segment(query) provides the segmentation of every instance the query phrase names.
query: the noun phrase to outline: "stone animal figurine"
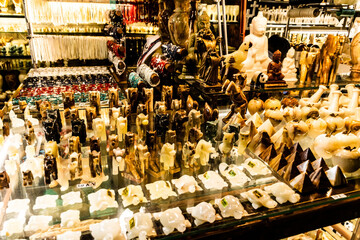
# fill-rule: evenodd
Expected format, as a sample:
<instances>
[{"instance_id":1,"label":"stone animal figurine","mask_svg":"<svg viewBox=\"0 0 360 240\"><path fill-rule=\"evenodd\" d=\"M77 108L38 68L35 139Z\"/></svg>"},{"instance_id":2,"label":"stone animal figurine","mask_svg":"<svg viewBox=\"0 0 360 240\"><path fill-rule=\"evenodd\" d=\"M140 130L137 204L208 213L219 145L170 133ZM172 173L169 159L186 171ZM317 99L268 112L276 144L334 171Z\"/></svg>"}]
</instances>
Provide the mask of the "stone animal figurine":
<instances>
[{"instance_id":1,"label":"stone animal figurine","mask_svg":"<svg viewBox=\"0 0 360 240\"><path fill-rule=\"evenodd\" d=\"M91 176L94 178L101 175L102 171L102 167L101 158L100 152L94 150L90 152L89 157L89 164Z\"/></svg>"},{"instance_id":2,"label":"stone animal figurine","mask_svg":"<svg viewBox=\"0 0 360 240\"><path fill-rule=\"evenodd\" d=\"M81 153L81 146L79 136L73 136L71 137L70 137L68 142L69 144L69 152L70 154L74 152L79 153Z\"/></svg>"},{"instance_id":3,"label":"stone animal figurine","mask_svg":"<svg viewBox=\"0 0 360 240\"><path fill-rule=\"evenodd\" d=\"M90 91L89 93L89 97L90 107L95 107L96 109L96 113L99 117L100 113L100 92L98 91Z\"/></svg>"},{"instance_id":4,"label":"stone animal figurine","mask_svg":"<svg viewBox=\"0 0 360 240\"><path fill-rule=\"evenodd\" d=\"M9 188L10 180L9 176L6 171L2 171L1 173L0 171L0 189Z\"/></svg>"},{"instance_id":5,"label":"stone animal figurine","mask_svg":"<svg viewBox=\"0 0 360 240\"><path fill-rule=\"evenodd\" d=\"M220 152L226 155L229 155L233 147L234 141L234 137L235 133L234 132L232 133L224 133L223 140L219 147Z\"/></svg>"},{"instance_id":6,"label":"stone animal figurine","mask_svg":"<svg viewBox=\"0 0 360 240\"><path fill-rule=\"evenodd\" d=\"M148 147L150 153L150 157L149 168L155 172L159 172L159 165L157 162L157 152L156 135L156 131L147 131L146 136L146 142L145 142Z\"/></svg>"},{"instance_id":7,"label":"stone animal figurine","mask_svg":"<svg viewBox=\"0 0 360 240\"><path fill-rule=\"evenodd\" d=\"M211 153L215 153L215 149L213 148L211 143L206 141L202 139L203 140L200 140L196 147L194 156L197 160L198 158L200 163L202 166L208 165L207 164L209 160L210 156Z\"/></svg>"},{"instance_id":8,"label":"stone animal figurine","mask_svg":"<svg viewBox=\"0 0 360 240\"><path fill-rule=\"evenodd\" d=\"M96 108L94 107L86 107L86 117L87 125L87 129L93 129L93 127L92 123L93 121L97 116L96 112Z\"/></svg>"},{"instance_id":9,"label":"stone animal figurine","mask_svg":"<svg viewBox=\"0 0 360 240\"><path fill-rule=\"evenodd\" d=\"M138 115L136 119L136 127L139 141L140 140L144 140L149 123L148 115L145 115L142 113Z\"/></svg>"},{"instance_id":10,"label":"stone animal figurine","mask_svg":"<svg viewBox=\"0 0 360 240\"><path fill-rule=\"evenodd\" d=\"M125 161L127 169L127 171L131 173L134 178L138 180L141 178L136 168L135 161L135 136L133 133L129 132L125 135Z\"/></svg>"},{"instance_id":11,"label":"stone animal figurine","mask_svg":"<svg viewBox=\"0 0 360 240\"><path fill-rule=\"evenodd\" d=\"M108 150L109 156L112 156L113 154L113 150L119 147L119 140L117 135L113 134L111 135L109 135L108 140Z\"/></svg>"},{"instance_id":12,"label":"stone animal figurine","mask_svg":"<svg viewBox=\"0 0 360 240\"><path fill-rule=\"evenodd\" d=\"M75 107L75 105L74 94L71 92L62 92L62 97L64 108L64 115L65 119L69 119L70 117L70 109L74 107Z\"/></svg>"},{"instance_id":13,"label":"stone animal figurine","mask_svg":"<svg viewBox=\"0 0 360 240\"><path fill-rule=\"evenodd\" d=\"M120 107L119 106L119 94L117 89L115 88L110 88L108 92L109 105L109 109L111 109L115 107L116 108Z\"/></svg>"},{"instance_id":14,"label":"stone animal figurine","mask_svg":"<svg viewBox=\"0 0 360 240\"><path fill-rule=\"evenodd\" d=\"M155 117L155 130L156 130L159 137L163 140L165 139L165 134L166 132L169 128L169 114L156 114Z\"/></svg>"},{"instance_id":15,"label":"stone animal figurine","mask_svg":"<svg viewBox=\"0 0 360 240\"><path fill-rule=\"evenodd\" d=\"M120 116L120 108L113 108L111 109L110 122L110 131L115 131L116 127L116 122L117 120Z\"/></svg>"},{"instance_id":16,"label":"stone animal figurine","mask_svg":"<svg viewBox=\"0 0 360 240\"><path fill-rule=\"evenodd\" d=\"M125 135L127 132L127 118L123 117L119 117L118 119L117 117L116 126L116 130L117 134L119 137L119 141L121 142L125 140Z\"/></svg>"},{"instance_id":17,"label":"stone animal figurine","mask_svg":"<svg viewBox=\"0 0 360 240\"><path fill-rule=\"evenodd\" d=\"M155 114L165 114L167 109L166 104L166 102L164 101L156 101L154 106L154 110Z\"/></svg>"},{"instance_id":18,"label":"stone animal figurine","mask_svg":"<svg viewBox=\"0 0 360 240\"><path fill-rule=\"evenodd\" d=\"M190 87L187 85L179 85L178 89L177 90L179 97L180 95L181 105L181 109L185 109L186 107L186 101L189 95L190 91Z\"/></svg>"},{"instance_id":19,"label":"stone animal figurine","mask_svg":"<svg viewBox=\"0 0 360 240\"><path fill-rule=\"evenodd\" d=\"M98 151L99 153L100 149L100 141L98 137L94 136L90 138L90 151Z\"/></svg>"},{"instance_id":20,"label":"stone animal figurine","mask_svg":"<svg viewBox=\"0 0 360 240\"><path fill-rule=\"evenodd\" d=\"M71 180L74 180L76 176L81 176L83 172L82 164L81 153L72 152L69 157L70 161L69 167L70 177Z\"/></svg>"},{"instance_id":21,"label":"stone animal figurine","mask_svg":"<svg viewBox=\"0 0 360 240\"><path fill-rule=\"evenodd\" d=\"M214 121L218 119L219 113L218 109L216 108L211 108L209 104L206 102L204 107L204 111L203 115L204 119L204 122L210 121Z\"/></svg>"},{"instance_id":22,"label":"stone animal figurine","mask_svg":"<svg viewBox=\"0 0 360 240\"><path fill-rule=\"evenodd\" d=\"M161 150L160 157L160 163L162 163L164 171L165 170L169 170L169 169L174 167L176 151L175 150L175 144L165 143L162 148Z\"/></svg>"},{"instance_id":23,"label":"stone animal figurine","mask_svg":"<svg viewBox=\"0 0 360 240\"><path fill-rule=\"evenodd\" d=\"M171 109L171 106L173 98L173 86L167 86L163 85L161 95L161 101L164 101L167 109Z\"/></svg>"},{"instance_id":24,"label":"stone animal figurine","mask_svg":"<svg viewBox=\"0 0 360 240\"><path fill-rule=\"evenodd\" d=\"M93 120L93 126L95 135L99 137L101 141L106 141L106 129L104 120L101 118L97 118Z\"/></svg>"},{"instance_id":25,"label":"stone animal figurine","mask_svg":"<svg viewBox=\"0 0 360 240\"><path fill-rule=\"evenodd\" d=\"M154 92L153 88L144 88L143 91L143 97L144 103L146 107L147 111L147 113L150 113L154 112Z\"/></svg>"},{"instance_id":26,"label":"stone animal figurine","mask_svg":"<svg viewBox=\"0 0 360 240\"><path fill-rule=\"evenodd\" d=\"M46 185L50 184L52 180L56 180L58 179L58 175L57 162L55 157L51 154L46 153L45 155L44 162L44 177L45 183Z\"/></svg>"},{"instance_id":27,"label":"stone animal figurine","mask_svg":"<svg viewBox=\"0 0 360 240\"><path fill-rule=\"evenodd\" d=\"M194 162L195 149L196 145L195 143L187 142L183 145L182 154L182 160L185 168L193 167L197 165L195 161Z\"/></svg>"},{"instance_id":28,"label":"stone animal figurine","mask_svg":"<svg viewBox=\"0 0 360 240\"><path fill-rule=\"evenodd\" d=\"M33 184L34 178L32 172L29 170L21 172L23 173L23 185L24 187L29 186L31 186Z\"/></svg>"},{"instance_id":29,"label":"stone animal figurine","mask_svg":"<svg viewBox=\"0 0 360 240\"><path fill-rule=\"evenodd\" d=\"M45 119L42 123L45 135L46 140L49 141L55 141L59 143L60 143L60 130L55 120L48 118L49 119Z\"/></svg>"},{"instance_id":30,"label":"stone animal figurine","mask_svg":"<svg viewBox=\"0 0 360 240\"><path fill-rule=\"evenodd\" d=\"M138 162L138 168L143 176L145 176L145 171L148 169L149 165L150 157L150 153L147 145L139 144L138 144L136 148L135 154L137 159L136 162Z\"/></svg>"},{"instance_id":31,"label":"stone animal figurine","mask_svg":"<svg viewBox=\"0 0 360 240\"><path fill-rule=\"evenodd\" d=\"M193 100L194 99L190 96L192 95L189 95L186 101L186 110L187 114L192 110L194 110L192 109L198 110L199 105L197 101Z\"/></svg>"},{"instance_id":32,"label":"stone animal figurine","mask_svg":"<svg viewBox=\"0 0 360 240\"><path fill-rule=\"evenodd\" d=\"M125 90L126 96L130 105L131 111L131 113L136 113L137 109L138 99L138 89L136 88L128 88Z\"/></svg>"},{"instance_id":33,"label":"stone animal figurine","mask_svg":"<svg viewBox=\"0 0 360 240\"><path fill-rule=\"evenodd\" d=\"M80 140L80 141L83 145L86 141L86 128L85 123L83 119L77 118L71 122L72 126L72 135L74 136L78 136Z\"/></svg>"},{"instance_id":34,"label":"stone animal figurine","mask_svg":"<svg viewBox=\"0 0 360 240\"><path fill-rule=\"evenodd\" d=\"M113 163L112 168L113 175L118 175L119 171L122 172L126 171L125 170L125 149L123 149L117 148L113 150L113 155L112 160L113 158L112 165Z\"/></svg>"}]
</instances>

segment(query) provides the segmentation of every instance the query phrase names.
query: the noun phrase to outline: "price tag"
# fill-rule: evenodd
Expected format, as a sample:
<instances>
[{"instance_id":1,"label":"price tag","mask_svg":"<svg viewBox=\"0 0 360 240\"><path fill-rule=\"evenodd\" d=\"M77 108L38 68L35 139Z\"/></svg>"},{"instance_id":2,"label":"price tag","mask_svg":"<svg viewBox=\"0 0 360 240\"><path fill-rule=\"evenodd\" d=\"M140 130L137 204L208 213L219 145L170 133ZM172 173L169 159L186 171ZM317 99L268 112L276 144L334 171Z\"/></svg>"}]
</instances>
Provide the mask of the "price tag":
<instances>
[{"instance_id":1,"label":"price tag","mask_svg":"<svg viewBox=\"0 0 360 240\"><path fill-rule=\"evenodd\" d=\"M224 209L228 204L225 198L224 197L221 201L221 204L223 205Z\"/></svg>"},{"instance_id":2,"label":"price tag","mask_svg":"<svg viewBox=\"0 0 360 240\"><path fill-rule=\"evenodd\" d=\"M253 193L257 198L261 198L263 196L258 190L254 190Z\"/></svg>"},{"instance_id":3,"label":"price tag","mask_svg":"<svg viewBox=\"0 0 360 240\"><path fill-rule=\"evenodd\" d=\"M128 196L129 192L127 187L123 189L125 190L122 191L122 195L124 196Z\"/></svg>"},{"instance_id":4,"label":"price tag","mask_svg":"<svg viewBox=\"0 0 360 240\"><path fill-rule=\"evenodd\" d=\"M252 169L255 165L256 164L250 161L248 163L248 167L249 165Z\"/></svg>"},{"instance_id":5,"label":"price tag","mask_svg":"<svg viewBox=\"0 0 360 240\"><path fill-rule=\"evenodd\" d=\"M205 179L209 179L210 177L208 173L209 172L205 172L203 176L204 176Z\"/></svg>"},{"instance_id":6,"label":"price tag","mask_svg":"<svg viewBox=\"0 0 360 240\"><path fill-rule=\"evenodd\" d=\"M81 189L80 188L94 187L95 185L95 183L91 182L87 183L77 184L77 188Z\"/></svg>"},{"instance_id":7,"label":"price tag","mask_svg":"<svg viewBox=\"0 0 360 240\"><path fill-rule=\"evenodd\" d=\"M339 194L331 196L334 200L345 198L348 196L345 194Z\"/></svg>"},{"instance_id":8,"label":"price tag","mask_svg":"<svg viewBox=\"0 0 360 240\"><path fill-rule=\"evenodd\" d=\"M131 218L129 221L130 230L131 229L135 227L135 222L134 218Z\"/></svg>"},{"instance_id":9,"label":"price tag","mask_svg":"<svg viewBox=\"0 0 360 240\"><path fill-rule=\"evenodd\" d=\"M236 174L232 169L228 172L229 175L233 177L237 175Z\"/></svg>"}]
</instances>

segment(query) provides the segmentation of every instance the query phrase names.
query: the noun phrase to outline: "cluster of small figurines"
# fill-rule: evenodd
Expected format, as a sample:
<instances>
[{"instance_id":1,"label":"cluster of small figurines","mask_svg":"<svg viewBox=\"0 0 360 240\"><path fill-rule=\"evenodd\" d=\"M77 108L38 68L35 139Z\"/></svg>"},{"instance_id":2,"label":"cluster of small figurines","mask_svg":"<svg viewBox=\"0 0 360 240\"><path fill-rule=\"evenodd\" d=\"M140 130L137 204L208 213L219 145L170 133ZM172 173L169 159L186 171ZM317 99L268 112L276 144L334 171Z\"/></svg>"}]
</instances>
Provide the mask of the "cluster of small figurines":
<instances>
[{"instance_id":1,"label":"cluster of small figurines","mask_svg":"<svg viewBox=\"0 0 360 240\"><path fill-rule=\"evenodd\" d=\"M18 236L24 233L32 238L44 238L55 235L59 239L80 239L81 232L90 230L94 239L123 239L125 234L129 240L135 238L144 239L158 235L167 235L176 231L182 233L192 226L197 226L207 223L212 223L223 218L233 217L238 220L247 215L246 208L240 202L249 201L254 210L262 207L271 209L286 202L297 203L301 198L293 189L283 182L272 181L272 183L260 188L244 189L238 197L227 195L215 199L213 203L205 202L200 202L190 206L186 206L184 214L180 207L171 208L160 212L146 212L144 205L148 201L141 186L137 185L129 185L118 190L118 197L113 189L101 189L86 196L90 204L90 214L95 214L108 209L117 209L119 205L116 199L120 199L124 207L141 205L139 212L134 212L129 209L125 209L118 218L103 220L80 220L80 212L83 202L80 191L71 192L61 195L61 205L57 204L59 195L45 195L37 197L32 208L34 214L30 214L30 199L18 199L9 201L5 214L16 214L16 217L4 222L4 227L1 234L8 236ZM157 181L146 185L151 201L160 201L168 199L174 200L178 196L203 191L194 177L184 174L181 178L170 181ZM252 178L258 176L265 176L271 174L270 169L259 160L249 158L241 166L222 164L219 168L221 175L230 181L232 187L243 186ZM208 171L198 176L205 189L212 191L221 190L229 186L216 171ZM61 212L60 216L61 224L50 227L56 220L53 216L43 215L48 211L55 208L68 209ZM161 226L161 230L155 226Z\"/></svg>"},{"instance_id":2,"label":"cluster of small figurines","mask_svg":"<svg viewBox=\"0 0 360 240\"><path fill-rule=\"evenodd\" d=\"M18 100L30 102L31 100L47 99L57 104L61 104L61 94L64 92L74 92L76 97L77 103L84 100L87 101L81 94L91 91L100 91L105 96L108 90L113 87L117 87L117 84L111 75L108 69L93 70L90 66L89 68L82 68L82 71L78 72L76 68L58 68L62 70L49 76L44 74L32 74L27 77L22 84L22 87L19 95L14 101Z\"/></svg>"},{"instance_id":3,"label":"cluster of small figurines","mask_svg":"<svg viewBox=\"0 0 360 240\"><path fill-rule=\"evenodd\" d=\"M269 98L264 102L259 99L252 99L248 105L248 119L240 119L240 115L236 121L241 122L243 126L240 130L239 154L247 147L258 155L296 188L303 192L303 184L307 183L307 191L317 189L326 189L331 186L337 186L347 183L343 173L353 173L360 169L359 134L359 89L352 84L346 85L345 89L348 94L344 94L338 90L339 86L334 84L330 86L328 98L321 98L328 89L321 85L311 97L298 99L286 97L281 101L274 98ZM328 165L335 166L329 169Z\"/></svg>"}]
</instances>

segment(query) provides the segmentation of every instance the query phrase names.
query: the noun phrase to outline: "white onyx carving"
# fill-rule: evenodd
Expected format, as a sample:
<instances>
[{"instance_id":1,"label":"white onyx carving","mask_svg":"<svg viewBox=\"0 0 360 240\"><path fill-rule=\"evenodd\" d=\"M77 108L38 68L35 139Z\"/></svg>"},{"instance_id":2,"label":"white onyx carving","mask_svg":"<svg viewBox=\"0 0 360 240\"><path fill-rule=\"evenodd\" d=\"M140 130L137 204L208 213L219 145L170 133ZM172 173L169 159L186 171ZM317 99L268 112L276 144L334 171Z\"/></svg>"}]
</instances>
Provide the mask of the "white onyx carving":
<instances>
[{"instance_id":1,"label":"white onyx carving","mask_svg":"<svg viewBox=\"0 0 360 240\"><path fill-rule=\"evenodd\" d=\"M195 150L195 154L194 157L195 159L199 159L200 164L203 166L207 165L208 161L209 161L210 153L215 153L215 148L213 148L211 143L210 141L208 142L202 139L198 142L198 143Z\"/></svg>"},{"instance_id":2,"label":"white onyx carving","mask_svg":"<svg viewBox=\"0 0 360 240\"><path fill-rule=\"evenodd\" d=\"M164 168L164 170L169 170L169 169L174 167L175 157L176 153L175 148L175 144L165 143L162 148L161 150L160 157L160 163L162 163Z\"/></svg>"},{"instance_id":3,"label":"white onyx carving","mask_svg":"<svg viewBox=\"0 0 360 240\"><path fill-rule=\"evenodd\" d=\"M220 199L215 199L215 203L219 208L221 212L222 217L226 218L229 217L233 216L236 219L241 219L244 213L244 208L240 202L241 201L237 198L231 195L228 195Z\"/></svg>"},{"instance_id":4,"label":"white onyx carving","mask_svg":"<svg viewBox=\"0 0 360 240\"><path fill-rule=\"evenodd\" d=\"M127 187L119 189L118 191L120 196L122 197L122 202L125 208L126 207L130 205L138 205L139 203L148 202L143 193L141 186L129 185Z\"/></svg>"},{"instance_id":5,"label":"white onyx carving","mask_svg":"<svg viewBox=\"0 0 360 240\"><path fill-rule=\"evenodd\" d=\"M33 210L43 209L50 208L55 208L56 206L56 200L58 199L58 195L45 195L37 197L35 201L35 205L33 206Z\"/></svg>"},{"instance_id":6,"label":"white onyx carving","mask_svg":"<svg viewBox=\"0 0 360 240\"><path fill-rule=\"evenodd\" d=\"M233 143L235 132L231 133L224 133L223 139L221 145L220 143L219 148L220 152L226 155L229 154L233 147Z\"/></svg>"},{"instance_id":7,"label":"white onyx carving","mask_svg":"<svg viewBox=\"0 0 360 240\"><path fill-rule=\"evenodd\" d=\"M241 187L243 186L251 180L238 166L234 165L230 165L230 166L225 163L221 163L219 166L219 170L221 174L227 178L231 184L232 187Z\"/></svg>"},{"instance_id":8,"label":"white onyx carving","mask_svg":"<svg viewBox=\"0 0 360 240\"><path fill-rule=\"evenodd\" d=\"M294 60L295 54L295 49L291 47L288 51L286 57L283 61L282 66L282 70L281 70L284 75L285 76L283 80L287 82L295 83L297 80L297 72L295 64L295 58Z\"/></svg>"},{"instance_id":9,"label":"white onyx carving","mask_svg":"<svg viewBox=\"0 0 360 240\"><path fill-rule=\"evenodd\" d=\"M259 10L258 16L254 17L250 25L250 34L244 38L244 42L251 42L253 46L249 48L246 60L243 62L243 66L242 70L247 74L248 79L252 79L253 75L256 71L260 71L266 74L267 69L268 65L271 61L268 56L268 39L265 35L267 24L267 19L262 15L264 14Z\"/></svg>"},{"instance_id":10,"label":"white onyx carving","mask_svg":"<svg viewBox=\"0 0 360 240\"><path fill-rule=\"evenodd\" d=\"M196 206L187 208L187 212L192 215L195 219L194 223L195 223L196 226L198 226L206 222L212 223L217 219L216 212L212 205L212 204L206 202L202 202L197 205Z\"/></svg>"},{"instance_id":11,"label":"white onyx carving","mask_svg":"<svg viewBox=\"0 0 360 240\"><path fill-rule=\"evenodd\" d=\"M106 134L105 121L103 119L99 118L95 118L94 120L93 118L93 127L95 136L99 137L101 141L106 141Z\"/></svg>"},{"instance_id":12,"label":"white onyx carving","mask_svg":"<svg viewBox=\"0 0 360 240\"><path fill-rule=\"evenodd\" d=\"M270 194L272 194L276 197L276 201L281 204L282 204L288 201L292 203L295 203L299 201L300 199L300 195L298 194L286 184L282 182L279 182L269 186L267 186L263 189Z\"/></svg>"},{"instance_id":13,"label":"white onyx carving","mask_svg":"<svg viewBox=\"0 0 360 240\"><path fill-rule=\"evenodd\" d=\"M179 194L189 193L193 193L196 191L202 191L202 189L198 184L193 176L185 175L184 175L178 179L173 179L172 182L175 186Z\"/></svg>"},{"instance_id":14,"label":"white onyx carving","mask_svg":"<svg viewBox=\"0 0 360 240\"><path fill-rule=\"evenodd\" d=\"M17 118L17 117L14 111L12 109L9 113L9 117L11 121L12 128L24 127L25 125L25 121L21 119Z\"/></svg>"},{"instance_id":15,"label":"white onyx carving","mask_svg":"<svg viewBox=\"0 0 360 240\"><path fill-rule=\"evenodd\" d=\"M100 223L92 224L89 227L89 231L90 229L91 233L95 240L121 240L125 238L121 232L120 223L118 218L113 218L115 219L110 219L101 221Z\"/></svg>"},{"instance_id":16,"label":"white onyx carving","mask_svg":"<svg viewBox=\"0 0 360 240\"><path fill-rule=\"evenodd\" d=\"M1 233L1 235L9 237L10 236L14 234L16 234L23 233L25 221L26 221L25 216L18 216L20 217L10 219L10 220L5 221L3 225L3 229Z\"/></svg>"},{"instance_id":17,"label":"white onyx carving","mask_svg":"<svg viewBox=\"0 0 360 240\"><path fill-rule=\"evenodd\" d=\"M22 212L26 213L28 211L29 207L30 200L28 199L16 199L14 200L10 200L8 203L6 211L7 214L12 213L18 213Z\"/></svg>"},{"instance_id":18,"label":"white onyx carving","mask_svg":"<svg viewBox=\"0 0 360 240\"><path fill-rule=\"evenodd\" d=\"M258 188L257 189L253 189L246 192L241 193L241 195L242 197L247 199L251 202L253 207L256 209L257 209L263 206L267 208L274 208L277 206L277 202L271 199L271 197L264 191Z\"/></svg>"},{"instance_id":19,"label":"white onyx carving","mask_svg":"<svg viewBox=\"0 0 360 240\"><path fill-rule=\"evenodd\" d=\"M117 118L116 122L116 126L117 134L119 138L120 143L121 142L125 139L125 135L127 132L127 118L122 117L118 117L120 118Z\"/></svg>"},{"instance_id":20,"label":"white onyx carving","mask_svg":"<svg viewBox=\"0 0 360 240\"><path fill-rule=\"evenodd\" d=\"M117 208L118 204L115 199L115 194L114 190L106 189L101 189L97 191L97 192L89 194L88 197L90 204L90 209L89 209L91 213L97 211L101 210L100 211L104 210L108 208Z\"/></svg>"},{"instance_id":21,"label":"white onyx carving","mask_svg":"<svg viewBox=\"0 0 360 240\"><path fill-rule=\"evenodd\" d=\"M112 169L113 175L118 175L119 171L123 172L125 169L125 149L115 148L117 149L113 149L113 154L114 154L112 158L113 170Z\"/></svg>"},{"instance_id":22,"label":"white onyx carving","mask_svg":"<svg viewBox=\"0 0 360 240\"><path fill-rule=\"evenodd\" d=\"M62 234L57 235L57 240L80 240L81 236L81 231L68 231Z\"/></svg>"},{"instance_id":23,"label":"white onyx carving","mask_svg":"<svg viewBox=\"0 0 360 240\"><path fill-rule=\"evenodd\" d=\"M15 157L5 161L5 165L4 165L6 172L10 175L8 176L13 176L18 173L19 165L18 161ZM18 156L18 154L15 155Z\"/></svg>"},{"instance_id":24,"label":"white onyx carving","mask_svg":"<svg viewBox=\"0 0 360 240\"><path fill-rule=\"evenodd\" d=\"M187 220L185 218L182 213L181 208L177 207L175 208L168 209L163 212L155 213L153 213L153 215L156 220L160 220L160 221L163 226L163 232L167 235L173 232L175 229L182 233L186 230L187 227L191 227L191 223Z\"/></svg>"},{"instance_id":25,"label":"white onyx carving","mask_svg":"<svg viewBox=\"0 0 360 240\"><path fill-rule=\"evenodd\" d=\"M34 232L40 230L42 230L43 231L48 229L49 228L49 224L52 220L52 216L38 215L34 215L36 216L31 216L27 224L24 229L25 231Z\"/></svg>"},{"instance_id":26,"label":"white onyx carving","mask_svg":"<svg viewBox=\"0 0 360 240\"><path fill-rule=\"evenodd\" d=\"M321 103L322 102L319 102L323 93L327 90L327 87L323 85L320 85L319 88L315 94L314 94L309 98L301 98L299 101L299 103L302 107L310 105L311 106L320 107Z\"/></svg>"},{"instance_id":27,"label":"white onyx carving","mask_svg":"<svg viewBox=\"0 0 360 240\"><path fill-rule=\"evenodd\" d=\"M66 206L78 203L83 203L80 195L82 194L78 191L74 192L70 192L65 194L61 196L61 198L63 201L63 206Z\"/></svg>"},{"instance_id":28,"label":"white onyx carving","mask_svg":"<svg viewBox=\"0 0 360 240\"><path fill-rule=\"evenodd\" d=\"M210 190L220 190L229 185L223 180L219 174L214 171L210 171L212 170L208 171L203 174L198 175L198 178L201 180L205 187L206 188Z\"/></svg>"},{"instance_id":29,"label":"white onyx carving","mask_svg":"<svg viewBox=\"0 0 360 240\"><path fill-rule=\"evenodd\" d=\"M127 235L128 239L132 239L137 237L141 240L146 240L147 236L151 236L156 235L156 233L153 227L153 223L151 218L152 218L150 213L140 212L133 214L133 216L127 217L125 219L125 224L127 232Z\"/></svg>"},{"instance_id":30,"label":"white onyx carving","mask_svg":"<svg viewBox=\"0 0 360 240\"><path fill-rule=\"evenodd\" d=\"M80 211L78 210L67 210L69 211L62 212L60 216L61 220L61 227L70 228L78 226L80 223Z\"/></svg>"},{"instance_id":31,"label":"white onyx carving","mask_svg":"<svg viewBox=\"0 0 360 240\"><path fill-rule=\"evenodd\" d=\"M44 155L40 155L36 157L27 157L27 158L20 166L21 170L24 171L30 170L32 173L34 178L38 177L40 178L43 176L44 172Z\"/></svg>"},{"instance_id":32,"label":"white onyx carving","mask_svg":"<svg viewBox=\"0 0 360 240\"><path fill-rule=\"evenodd\" d=\"M111 110L112 110L112 112L110 120L110 130L113 131L116 129L116 124L117 120L120 116L120 108L113 107Z\"/></svg>"},{"instance_id":33,"label":"white onyx carving","mask_svg":"<svg viewBox=\"0 0 360 240\"><path fill-rule=\"evenodd\" d=\"M252 176L262 175L266 175L271 173L271 172L266 165L259 160L257 159L247 158L245 161L242 165L243 167L247 169Z\"/></svg>"},{"instance_id":34,"label":"white onyx carving","mask_svg":"<svg viewBox=\"0 0 360 240\"><path fill-rule=\"evenodd\" d=\"M151 200L155 200L161 198L165 200L166 199L171 196L177 196L177 195L172 189L171 185L169 181L164 181L160 180L153 183L147 184L146 185L146 189L148 189L150 193L150 196Z\"/></svg>"}]
</instances>

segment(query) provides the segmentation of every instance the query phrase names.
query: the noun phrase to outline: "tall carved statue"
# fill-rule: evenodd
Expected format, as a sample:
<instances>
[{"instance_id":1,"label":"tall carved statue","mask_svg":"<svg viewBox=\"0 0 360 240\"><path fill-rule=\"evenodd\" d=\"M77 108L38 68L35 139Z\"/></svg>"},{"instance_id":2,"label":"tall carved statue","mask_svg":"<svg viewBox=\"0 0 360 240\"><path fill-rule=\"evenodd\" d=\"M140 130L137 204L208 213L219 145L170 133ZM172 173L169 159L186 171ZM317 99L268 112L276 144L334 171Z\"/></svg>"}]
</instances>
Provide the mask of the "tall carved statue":
<instances>
[{"instance_id":1,"label":"tall carved statue","mask_svg":"<svg viewBox=\"0 0 360 240\"><path fill-rule=\"evenodd\" d=\"M351 77L353 81L360 81L360 32L356 34L351 43L351 61L352 65L351 72Z\"/></svg>"},{"instance_id":2,"label":"tall carved statue","mask_svg":"<svg viewBox=\"0 0 360 240\"><path fill-rule=\"evenodd\" d=\"M246 60L243 62L243 66L242 71L247 74L247 79L250 80L252 79L253 75L256 71L260 71L266 73L268 65L271 61L268 56L268 39L265 35L267 24L267 19L262 15L264 14L259 10L258 16L254 17L250 26L250 34L245 37L244 42L250 42L253 47L249 48Z\"/></svg>"}]
</instances>

